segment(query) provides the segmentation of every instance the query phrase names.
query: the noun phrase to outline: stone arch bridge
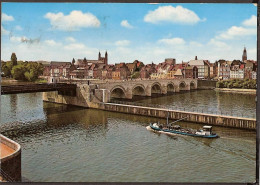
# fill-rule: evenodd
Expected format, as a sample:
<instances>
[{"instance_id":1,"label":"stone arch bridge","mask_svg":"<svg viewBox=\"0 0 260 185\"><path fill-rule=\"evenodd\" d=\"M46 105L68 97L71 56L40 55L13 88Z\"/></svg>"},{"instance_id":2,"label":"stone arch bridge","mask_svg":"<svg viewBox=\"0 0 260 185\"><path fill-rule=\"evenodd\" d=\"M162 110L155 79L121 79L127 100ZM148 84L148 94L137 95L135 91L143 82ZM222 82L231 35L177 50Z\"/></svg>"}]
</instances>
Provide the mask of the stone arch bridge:
<instances>
[{"instance_id":1,"label":"stone arch bridge","mask_svg":"<svg viewBox=\"0 0 260 185\"><path fill-rule=\"evenodd\" d=\"M183 91L188 91L192 89L197 89L197 80L195 79L159 79L155 80L133 80L117 81L113 81L96 83L97 87L98 87L97 91L103 91L103 97L105 92L108 99L115 98L121 98L132 99L134 95L143 96L152 96L152 94L165 94Z\"/></svg>"}]
</instances>

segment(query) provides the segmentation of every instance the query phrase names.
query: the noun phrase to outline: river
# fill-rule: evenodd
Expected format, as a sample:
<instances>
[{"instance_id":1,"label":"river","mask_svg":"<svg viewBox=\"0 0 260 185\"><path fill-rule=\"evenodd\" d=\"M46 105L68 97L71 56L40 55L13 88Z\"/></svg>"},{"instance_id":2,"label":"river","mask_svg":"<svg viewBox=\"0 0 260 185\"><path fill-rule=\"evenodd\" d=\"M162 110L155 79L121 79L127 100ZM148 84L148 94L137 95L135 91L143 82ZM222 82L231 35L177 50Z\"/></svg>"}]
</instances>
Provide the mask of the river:
<instances>
[{"instance_id":1,"label":"river","mask_svg":"<svg viewBox=\"0 0 260 185\"><path fill-rule=\"evenodd\" d=\"M146 126L151 122L165 122L167 120L91 109L84 109L78 107L42 102L42 93L28 93L30 94L7 95L1 95L1 120L0 129L1 133L22 145L22 177L31 181L42 182L105 182L109 181L118 182L218 182L255 182L256 133L252 131L220 127L213 127L214 132L221 136L217 139L210 139L181 136L170 136L151 132L146 130ZM173 107L175 106L192 107L204 106L214 109L218 107L224 110L234 109L239 114L244 111L243 115L254 116L255 112L255 96L244 94L231 95L226 93L219 96L214 91L197 91L189 93L178 93L174 95L162 97L142 99L136 102ZM193 123L180 122L180 126L198 129L203 125Z\"/></svg>"}]
</instances>

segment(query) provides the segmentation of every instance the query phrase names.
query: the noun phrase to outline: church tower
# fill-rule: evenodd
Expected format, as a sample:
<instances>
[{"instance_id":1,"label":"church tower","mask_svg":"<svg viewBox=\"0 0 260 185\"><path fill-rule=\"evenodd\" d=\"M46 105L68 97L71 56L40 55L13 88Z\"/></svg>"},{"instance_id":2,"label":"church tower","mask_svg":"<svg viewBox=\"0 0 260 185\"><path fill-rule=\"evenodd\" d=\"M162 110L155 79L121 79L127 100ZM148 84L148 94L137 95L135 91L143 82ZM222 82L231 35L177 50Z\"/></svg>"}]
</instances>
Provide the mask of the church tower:
<instances>
[{"instance_id":1,"label":"church tower","mask_svg":"<svg viewBox=\"0 0 260 185\"><path fill-rule=\"evenodd\" d=\"M106 50L105 57L105 63L107 66L108 62L108 55Z\"/></svg>"},{"instance_id":2,"label":"church tower","mask_svg":"<svg viewBox=\"0 0 260 185\"><path fill-rule=\"evenodd\" d=\"M98 60L101 60L101 54L99 50Z\"/></svg>"},{"instance_id":3,"label":"church tower","mask_svg":"<svg viewBox=\"0 0 260 185\"><path fill-rule=\"evenodd\" d=\"M244 48L242 57L242 61L243 63L246 59L247 61L247 52L245 46Z\"/></svg>"}]
</instances>

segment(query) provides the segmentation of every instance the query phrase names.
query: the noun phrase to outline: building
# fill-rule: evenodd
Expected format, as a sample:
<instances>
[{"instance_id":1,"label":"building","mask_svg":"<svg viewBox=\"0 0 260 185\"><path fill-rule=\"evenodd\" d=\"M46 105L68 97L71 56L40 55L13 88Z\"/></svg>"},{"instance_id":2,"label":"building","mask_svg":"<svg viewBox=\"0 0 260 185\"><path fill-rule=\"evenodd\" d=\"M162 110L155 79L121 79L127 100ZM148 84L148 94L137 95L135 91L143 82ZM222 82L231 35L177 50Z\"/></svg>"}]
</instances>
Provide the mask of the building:
<instances>
[{"instance_id":1,"label":"building","mask_svg":"<svg viewBox=\"0 0 260 185\"><path fill-rule=\"evenodd\" d=\"M183 78L183 74L181 69L177 69L176 73L174 75L175 78Z\"/></svg>"},{"instance_id":2,"label":"building","mask_svg":"<svg viewBox=\"0 0 260 185\"><path fill-rule=\"evenodd\" d=\"M131 74L131 73L128 68L126 64L125 63L121 63L119 64L115 64L115 68L116 68L112 73L112 79L116 79L115 80L121 79L121 80L129 78L129 77Z\"/></svg>"},{"instance_id":3,"label":"building","mask_svg":"<svg viewBox=\"0 0 260 185\"><path fill-rule=\"evenodd\" d=\"M244 79L244 65L242 64L243 65L238 66L240 65L235 65L231 66L230 71L230 78L233 79Z\"/></svg>"},{"instance_id":4,"label":"building","mask_svg":"<svg viewBox=\"0 0 260 185\"><path fill-rule=\"evenodd\" d=\"M87 79L88 75L88 71L85 70L85 68L78 68L70 72L70 78L73 79L77 78L78 79Z\"/></svg>"},{"instance_id":5,"label":"building","mask_svg":"<svg viewBox=\"0 0 260 185\"><path fill-rule=\"evenodd\" d=\"M210 79L212 79L216 78L218 74L218 70L216 69L218 69L218 65L216 61L215 63L209 63L210 69Z\"/></svg>"},{"instance_id":6,"label":"building","mask_svg":"<svg viewBox=\"0 0 260 185\"><path fill-rule=\"evenodd\" d=\"M232 61L220 60L218 62L218 78L224 80L226 80L230 78L230 70Z\"/></svg>"},{"instance_id":7,"label":"building","mask_svg":"<svg viewBox=\"0 0 260 185\"><path fill-rule=\"evenodd\" d=\"M131 74L132 74L136 71L137 67L137 63L129 63L127 64L126 64Z\"/></svg>"},{"instance_id":8,"label":"building","mask_svg":"<svg viewBox=\"0 0 260 185\"><path fill-rule=\"evenodd\" d=\"M175 66L176 62L174 58L166 58L164 62L158 64L156 68L157 72L157 73L168 74L171 69L173 69L170 67Z\"/></svg>"},{"instance_id":9,"label":"building","mask_svg":"<svg viewBox=\"0 0 260 185\"><path fill-rule=\"evenodd\" d=\"M189 65L193 67L196 66L198 70L198 74L197 78L200 79L208 79L210 76L210 69L208 60L190 60L188 63ZM198 57L194 58L197 59L197 58Z\"/></svg>"},{"instance_id":10,"label":"building","mask_svg":"<svg viewBox=\"0 0 260 185\"><path fill-rule=\"evenodd\" d=\"M105 55L105 57L101 57L101 53L99 51L98 58L97 60L90 60L85 58L83 59L78 59L76 63L75 61L75 65L79 67L83 67L90 66L93 64L103 64L107 65L108 63L108 54L106 50Z\"/></svg>"},{"instance_id":11,"label":"building","mask_svg":"<svg viewBox=\"0 0 260 185\"><path fill-rule=\"evenodd\" d=\"M153 63L152 64L148 64L142 67L141 71L140 72L140 78L144 79L145 78L150 78L150 75L154 73L157 73L156 65Z\"/></svg>"},{"instance_id":12,"label":"building","mask_svg":"<svg viewBox=\"0 0 260 185\"><path fill-rule=\"evenodd\" d=\"M255 70L256 72L257 67L256 66L257 62L252 60L246 60L244 61L245 63L245 70L244 68L245 74L245 78L252 79L253 79L252 75Z\"/></svg>"},{"instance_id":13,"label":"building","mask_svg":"<svg viewBox=\"0 0 260 185\"><path fill-rule=\"evenodd\" d=\"M193 78L193 68L197 66L188 66L184 68L184 78Z\"/></svg>"}]
</instances>

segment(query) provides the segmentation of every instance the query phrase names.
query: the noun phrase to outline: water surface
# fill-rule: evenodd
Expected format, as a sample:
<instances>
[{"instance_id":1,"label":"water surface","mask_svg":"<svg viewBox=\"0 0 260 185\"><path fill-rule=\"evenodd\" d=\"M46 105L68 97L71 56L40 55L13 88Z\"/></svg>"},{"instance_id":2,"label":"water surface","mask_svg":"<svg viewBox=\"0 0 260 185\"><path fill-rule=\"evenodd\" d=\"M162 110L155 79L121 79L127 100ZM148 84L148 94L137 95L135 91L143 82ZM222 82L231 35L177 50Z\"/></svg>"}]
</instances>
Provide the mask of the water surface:
<instances>
[{"instance_id":1,"label":"water surface","mask_svg":"<svg viewBox=\"0 0 260 185\"><path fill-rule=\"evenodd\" d=\"M256 151L255 132L252 131L219 127L214 127L214 132L218 133L221 137L217 139L210 139L181 136L170 136L147 131L145 127L151 122L159 121L166 122L166 120L91 109L83 109L78 107L42 102L42 93L28 93L30 94L7 95L1 95L1 119L0 132L21 144L22 150L22 176L31 181L42 182L96 182L116 181L121 182L183 182L255 182L255 159ZM220 102L224 105L231 106L224 102L228 100L220 95L217 100L211 95L203 95L198 101L195 95L185 93L178 95L179 98L169 96L146 100L150 103L159 102L160 98L165 100L165 104L175 102L181 103L180 99L183 99L183 105L193 105L197 103L206 103L210 99L214 102ZM252 102L251 98L240 97L235 99L232 95L234 101L238 104L242 101L249 107ZM181 122L181 126L197 129L203 125L193 123ZM189 104L189 99L194 102Z\"/></svg>"}]
</instances>

